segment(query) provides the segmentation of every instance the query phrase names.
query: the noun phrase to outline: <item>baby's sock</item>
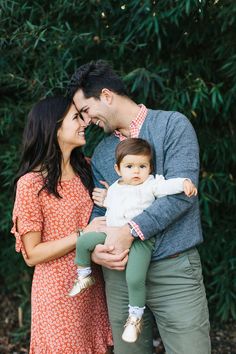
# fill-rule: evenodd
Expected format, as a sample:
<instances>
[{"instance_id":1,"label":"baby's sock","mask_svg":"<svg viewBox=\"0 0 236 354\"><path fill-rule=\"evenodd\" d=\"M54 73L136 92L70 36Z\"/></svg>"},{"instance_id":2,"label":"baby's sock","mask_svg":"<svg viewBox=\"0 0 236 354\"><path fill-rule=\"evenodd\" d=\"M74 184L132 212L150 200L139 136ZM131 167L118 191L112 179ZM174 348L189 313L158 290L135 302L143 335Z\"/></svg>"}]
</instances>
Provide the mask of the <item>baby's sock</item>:
<instances>
[{"instance_id":1,"label":"baby's sock","mask_svg":"<svg viewBox=\"0 0 236 354\"><path fill-rule=\"evenodd\" d=\"M78 276L84 278L88 276L92 272L91 267L87 267L83 268L78 268L77 271Z\"/></svg>"},{"instance_id":2,"label":"baby's sock","mask_svg":"<svg viewBox=\"0 0 236 354\"><path fill-rule=\"evenodd\" d=\"M145 306L143 307L133 306L129 305L129 316L132 316L137 318L140 319L142 318L144 312Z\"/></svg>"}]
</instances>

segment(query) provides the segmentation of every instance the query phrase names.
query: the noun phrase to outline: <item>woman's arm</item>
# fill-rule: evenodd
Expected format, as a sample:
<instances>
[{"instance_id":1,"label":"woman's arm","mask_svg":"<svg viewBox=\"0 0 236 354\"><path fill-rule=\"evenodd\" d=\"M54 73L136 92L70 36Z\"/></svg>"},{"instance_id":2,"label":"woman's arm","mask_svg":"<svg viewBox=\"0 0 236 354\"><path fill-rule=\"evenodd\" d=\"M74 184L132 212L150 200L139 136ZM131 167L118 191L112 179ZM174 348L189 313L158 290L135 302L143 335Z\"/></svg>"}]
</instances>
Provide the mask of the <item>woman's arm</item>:
<instances>
[{"instance_id":1,"label":"woman's arm","mask_svg":"<svg viewBox=\"0 0 236 354\"><path fill-rule=\"evenodd\" d=\"M41 263L47 262L56 259L65 255L75 249L77 237L77 233L75 232L64 238L56 240L45 242L41 242L41 232L30 232L25 234L22 238L22 240L27 257L23 255L25 261L27 265L31 267Z\"/></svg>"},{"instance_id":2,"label":"woman's arm","mask_svg":"<svg viewBox=\"0 0 236 354\"><path fill-rule=\"evenodd\" d=\"M76 245L76 241L78 236L78 232L74 232L67 236L57 240L42 242L41 237L41 232L28 232L22 236L22 240L26 254L26 256L23 255L25 261L28 266L34 266L38 264L50 261L61 257L74 250ZM84 230L84 232L99 231L103 230L105 223L105 217L98 217L93 220ZM20 230L21 227L19 219L17 227Z\"/></svg>"}]
</instances>

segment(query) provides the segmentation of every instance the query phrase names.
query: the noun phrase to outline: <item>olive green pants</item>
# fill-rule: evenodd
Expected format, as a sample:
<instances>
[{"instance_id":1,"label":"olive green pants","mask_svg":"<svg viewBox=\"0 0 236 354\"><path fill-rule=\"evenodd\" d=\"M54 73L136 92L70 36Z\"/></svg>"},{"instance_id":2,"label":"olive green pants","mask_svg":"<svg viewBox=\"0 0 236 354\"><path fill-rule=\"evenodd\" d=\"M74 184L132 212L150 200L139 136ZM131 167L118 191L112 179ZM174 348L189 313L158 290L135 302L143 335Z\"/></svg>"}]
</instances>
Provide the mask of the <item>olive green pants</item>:
<instances>
[{"instance_id":1,"label":"olive green pants","mask_svg":"<svg viewBox=\"0 0 236 354\"><path fill-rule=\"evenodd\" d=\"M126 269L126 281L128 288L129 300L129 304L132 306L144 307L146 303L146 277L147 273L150 263L152 253L155 242L155 238L151 238L151 239L144 241L138 239L134 241L131 247L129 255L128 263ZM106 237L106 233L96 232L92 232L83 234L77 239L75 263L80 266L85 267L91 267L91 253L94 249L97 244L104 244Z\"/></svg>"},{"instance_id":2,"label":"olive green pants","mask_svg":"<svg viewBox=\"0 0 236 354\"><path fill-rule=\"evenodd\" d=\"M143 328L140 336L136 343L125 343L121 338L123 327L127 318L128 292L125 277L125 272L103 269L106 288L106 292L110 322L112 327L115 354L152 354L152 331L153 325L151 311L154 316L167 354L210 354L209 320L207 302L203 283L200 258L197 249L192 249L182 253L178 257L165 259L151 263L147 274L146 291L146 304L148 308L145 311Z\"/></svg>"}]
</instances>

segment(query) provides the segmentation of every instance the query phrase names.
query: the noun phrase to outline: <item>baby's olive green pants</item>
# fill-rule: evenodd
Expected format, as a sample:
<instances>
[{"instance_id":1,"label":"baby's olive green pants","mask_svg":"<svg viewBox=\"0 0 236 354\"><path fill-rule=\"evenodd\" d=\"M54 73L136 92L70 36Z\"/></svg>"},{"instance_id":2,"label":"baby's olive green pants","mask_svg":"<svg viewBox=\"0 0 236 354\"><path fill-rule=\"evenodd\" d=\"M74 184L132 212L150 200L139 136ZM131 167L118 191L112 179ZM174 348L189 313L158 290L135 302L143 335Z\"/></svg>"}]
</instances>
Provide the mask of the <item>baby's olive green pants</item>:
<instances>
[{"instance_id":1,"label":"baby's olive green pants","mask_svg":"<svg viewBox=\"0 0 236 354\"><path fill-rule=\"evenodd\" d=\"M129 304L132 306L144 307L146 303L146 277L147 273L150 263L153 247L156 239L152 238L151 239L144 241L138 239L134 241L131 247L129 255L128 263L126 269L126 281L128 289ZM94 232L93 232L83 234L77 239L75 263L80 266L85 267L91 267L91 253L94 249L97 244L104 244L106 236L106 233Z\"/></svg>"}]
</instances>

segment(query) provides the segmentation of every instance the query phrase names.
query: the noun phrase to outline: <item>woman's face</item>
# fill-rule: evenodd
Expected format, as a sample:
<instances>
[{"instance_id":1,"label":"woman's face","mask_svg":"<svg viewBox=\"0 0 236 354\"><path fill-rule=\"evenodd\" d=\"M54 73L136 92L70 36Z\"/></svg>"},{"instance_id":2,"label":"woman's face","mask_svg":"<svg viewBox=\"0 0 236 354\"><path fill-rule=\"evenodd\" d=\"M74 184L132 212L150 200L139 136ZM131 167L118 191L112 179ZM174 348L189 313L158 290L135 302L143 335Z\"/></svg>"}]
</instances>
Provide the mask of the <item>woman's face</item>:
<instances>
[{"instance_id":1,"label":"woman's face","mask_svg":"<svg viewBox=\"0 0 236 354\"><path fill-rule=\"evenodd\" d=\"M85 138L85 130L86 126L85 122L81 119L77 110L73 104L72 104L62 123L61 127L58 129L57 136L58 142L60 147L62 151L66 149L71 149L85 145L86 141Z\"/></svg>"}]
</instances>

